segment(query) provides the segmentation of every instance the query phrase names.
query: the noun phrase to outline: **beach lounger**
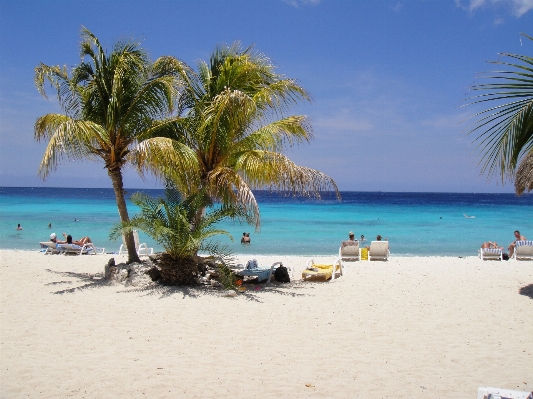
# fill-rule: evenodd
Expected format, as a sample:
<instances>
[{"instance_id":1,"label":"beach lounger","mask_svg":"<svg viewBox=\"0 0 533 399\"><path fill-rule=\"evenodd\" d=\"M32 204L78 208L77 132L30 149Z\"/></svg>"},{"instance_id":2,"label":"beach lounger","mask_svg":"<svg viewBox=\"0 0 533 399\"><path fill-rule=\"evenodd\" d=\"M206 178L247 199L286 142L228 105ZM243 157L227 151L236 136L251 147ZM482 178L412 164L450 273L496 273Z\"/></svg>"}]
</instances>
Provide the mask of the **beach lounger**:
<instances>
[{"instance_id":1,"label":"beach lounger","mask_svg":"<svg viewBox=\"0 0 533 399\"><path fill-rule=\"evenodd\" d=\"M503 250L499 248L480 248L478 252L478 256L483 260L498 260L502 261L503 259Z\"/></svg>"},{"instance_id":2,"label":"beach lounger","mask_svg":"<svg viewBox=\"0 0 533 399\"><path fill-rule=\"evenodd\" d=\"M372 241L368 253L368 257L369 261L374 260L380 260L387 261L390 254L388 241Z\"/></svg>"},{"instance_id":3,"label":"beach lounger","mask_svg":"<svg viewBox=\"0 0 533 399\"><path fill-rule=\"evenodd\" d=\"M88 243L81 246L74 244L57 244L56 248L58 252L65 255L70 254L78 255L87 254L94 254L92 255L100 254L104 254L105 248L96 248L92 243Z\"/></svg>"},{"instance_id":4,"label":"beach lounger","mask_svg":"<svg viewBox=\"0 0 533 399\"><path fill-rule=\"evenodd\" d=\"M41 242L39 243L42 249L45 249L44 254L57 254L59 253L56 248L56 246L57 244L51 241L46 241L48 242Z\"/></svg>"},{"instance_id":5,"label":"beach lounger","mask_svg":"<svg viewBox=\"0 0 533 399\"><path fill-rule=\"evenodd\" d=\"M243 277L253 276L258 278L259 282L266 281L267 284L270 283L275 270L278 266L283 265L282 262L277 262L273 263L270 267L259 267L255 259L248 262L247 266L242 270L236 271L236 274ZM292 268L287 268L289 273L290 273L292 278Z\"/></svg>"},{"instance_id":6,"label":"beach lounger","mask_svg":"<svg viewBox=\"0 0 533 399\"><path fill-rule=\"evenodd\" d=\"M359 242L357 241L353 241L354 244L347 245L345 246L341 246L339 249L339 258L343 261L359 261L360 259L360 255Z\"/></svg>"},{"instance_id":7,"label":"beach lounger","mask_svg":"<svg viewBox=\"0 0 533 399\"><path fill-rule=\"evenodd\" d=\"M533 399L532 393L525 391L517 391L505 389L490 387L479 387L478 390L477 399L527 399L531 396Z\"/></svg>"},{"instance_id":8,"label":"beach lounger","mask_svg":"<svg viewBox=\"0 0 533 399\"><path fill-rule=\"evenodd\" d=\"M154 254L153 253L153 248L148 248L146 243L140 243L139 235L137 230L133 230L133 233L136 251L139 256L146 255L146 256ZM122 242L123 242L119 249L119 255L127 253L127 249L125 236L123 234L122 237Z\"/></svg>"},{"instance_id":9,"label":"beach lounger","mask_svg":"<svg viewBox=\"0 0 533 399\"><path fill-rule=\"evenodd\" d=\"M515 242L515 249L514 256L516 260L533 260L533 241L531 240L520 240Z\"/></svg>"},{"instance_id":10,"label":"beach lounger","mask_svg":"<svg viewBox=\"0 0 533 399\"><path fill-rule=\"evenodd\" d=\"M302 272L302 280L324 281L333 280L336 278L337 271L341 277L343 274L343 269L342 262L340 258L336 258L332 264L319 264L315 263L314 258L308 260L306 268ZM333 271L335 266L335 273Z\"/></svg>"}]
</instances>

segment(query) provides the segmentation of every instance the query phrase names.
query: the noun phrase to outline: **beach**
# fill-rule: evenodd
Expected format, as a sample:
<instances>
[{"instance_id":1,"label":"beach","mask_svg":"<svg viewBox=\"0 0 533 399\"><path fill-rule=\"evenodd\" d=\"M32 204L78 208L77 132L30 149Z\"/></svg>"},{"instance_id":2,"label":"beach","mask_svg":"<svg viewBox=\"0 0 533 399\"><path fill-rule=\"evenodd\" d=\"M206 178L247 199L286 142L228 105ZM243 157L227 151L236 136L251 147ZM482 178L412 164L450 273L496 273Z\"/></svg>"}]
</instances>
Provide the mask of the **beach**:
<instances>
[{"instance_id":1,"label":"beach","mask_svg":"<svg viewBox=\"0 0 533 399\"><path fill-rule=\"evenodd\" d=\"M295 269L295 277L290 284L251 285L235 297L224 297L221 290L189 287L152 286L143 288L113 285L102 279L105 264L113 256L118 264L127 258L115 255L78 256L44 255L36 251L0 250L1 311L0 315L1 349L0 398L179 398L356 398L475 398L479 386L491 386L532 392L533 386L533 262L483 261L475 257L392 257L386 262L349 262L342 277L328 283L304 282L299 278L308 258L297 256L255 256L261 266L281 261ZM333 256L316 259L331 263ZM254 256L247 255L238 260L243 263Z\"/></svg>"}]
</instances>

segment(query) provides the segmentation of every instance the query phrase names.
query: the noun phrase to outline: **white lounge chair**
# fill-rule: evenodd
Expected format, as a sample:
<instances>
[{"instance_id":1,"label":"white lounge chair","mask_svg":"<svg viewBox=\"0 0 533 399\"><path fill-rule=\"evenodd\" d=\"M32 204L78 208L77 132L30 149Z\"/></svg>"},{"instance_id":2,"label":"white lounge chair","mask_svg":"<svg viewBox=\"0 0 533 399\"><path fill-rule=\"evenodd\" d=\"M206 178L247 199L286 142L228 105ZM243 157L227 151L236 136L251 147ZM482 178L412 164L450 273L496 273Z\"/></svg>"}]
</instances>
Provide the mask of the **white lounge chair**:
<instances>
[{"instance_id":1,"label":"white lounge chair","mask_svg":"<svg viewBox=\"0 0 533 399\"><path fill-rule=\"evenodd\" d=\"M504 399L502 398L511 399L525 399L529 398L530 392L522 391L517 391L505 389L490 387L479 387L478 390L477 399Z\"/></svg>"},{"instance_id":2,"label":"white lounge chair","mask_svg":"<svg viewBox=\"0 0 533 399\"><path fill-rule=\"evenodd\" d=\"M339 249L339 258L343 261L359 261L360 259L360 253L359 242L357 241L353 241L353 244L342 246Z\"/></svg>"},{"instance_id":3,"label":"white lounge chair","mask_svg":"<svg viewBox=\"0 0 533 399\"><path fill-rule=\"evenodd\" d=\"M368 253L368 257L369 261L374 260L380 260L387 261L390 254L388 241L372 241Z\"/></svg>"},{"instance_id":4,"label":"white lounge chair","mask_svg":"<svg viewBox=\"0 0 533 399\"><path fill-rule=\"evenodd\" d=\"M133 230L133 233L136 251L139 256L146 255L146 256L154 254L153 253L153 248L148 248L146 243L140 243L139 235L137 230ZM128 252L127 251L126 240L124 235L122 235L122 242L123 242L119 249L119 255L123 254Z\"/></svg>"},{"instance_id":5,"label":"white lounge chair","mask_svg":"<svg viewBox=\"0 0 533 399\"><path fill-rule=\"evenodd\" d=\"M88 243L81 246L74 244L57 244L56 250L61 254L67 255L68 254L82 255L83 254L91 254L95 255L98 254L104 254L105 248L96 248L92 243Z\"/></svg>"},{"instance_id":6,"label":"white lounge chair","mask_svg":"<svg viewBox=\"0 0 533 399\"><path fill-rule=\"evenodd\" d=\"M56 248L57 244L56 243L51 241L46 241L48 242L41 242L39 243L42 249L45 249L44 253L45 255L50 254L57 254L59 253Z\"/></svg>"},{"instance_id":7,"label":"white lounge chair","mask_svg":"<svg viewBox=\"0 0 533 399\"><path fill-rule=\"evenodd\" d=\"M531 240L520 240L515 242L515 249L514 256L516 260L533 260L533 241Z\"/></svg>"},{"instance_id":8,"label":"white lounge chair","mask_svg":"<svg viewBox=\"0 0 533 399\"><path fill-rule=\"evenodd\" d=\"M485 260L498 260L502 261L503 259L503 250L499 248L480 248L478 252L478 255L480 259Z\"/></svg>"}]
</instances>

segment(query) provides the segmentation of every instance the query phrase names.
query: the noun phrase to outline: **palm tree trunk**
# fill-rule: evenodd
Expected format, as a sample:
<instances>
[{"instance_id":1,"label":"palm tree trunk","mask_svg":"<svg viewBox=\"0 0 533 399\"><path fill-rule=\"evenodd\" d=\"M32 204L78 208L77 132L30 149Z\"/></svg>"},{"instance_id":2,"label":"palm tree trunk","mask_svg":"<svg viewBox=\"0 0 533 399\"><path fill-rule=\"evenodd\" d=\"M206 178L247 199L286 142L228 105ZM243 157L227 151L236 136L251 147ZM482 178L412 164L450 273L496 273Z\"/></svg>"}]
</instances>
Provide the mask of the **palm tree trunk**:
<instances>
[{"instance_id":1,"label":"palm tree trunk","mask_svg":"<svg viewBox=\"0 0 533 399\"><path fill-rule=\"evenodd\" d=\"M123 182L121 170L118 166L115 168L108 168L108 174L111 178L116 198L117 205L119 214L122 222L129 222L129 217L126 204L123 186ZM128 264L136 262L140 263L139 257L136 251L134 237L132 232L125 235L125 240L127 248L128 254Z\"/></svg>"}]
</instances>

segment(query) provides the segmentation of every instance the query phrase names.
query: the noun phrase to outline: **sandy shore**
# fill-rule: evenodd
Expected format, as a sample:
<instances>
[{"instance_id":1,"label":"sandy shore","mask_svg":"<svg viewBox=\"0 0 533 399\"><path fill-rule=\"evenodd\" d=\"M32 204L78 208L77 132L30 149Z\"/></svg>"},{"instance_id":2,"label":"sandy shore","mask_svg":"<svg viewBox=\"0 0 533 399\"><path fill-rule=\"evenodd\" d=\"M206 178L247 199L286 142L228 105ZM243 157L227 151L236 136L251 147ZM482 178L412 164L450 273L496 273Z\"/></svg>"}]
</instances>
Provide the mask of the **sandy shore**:
<instances>
[{"instance_id":1,"label":"sandy shore","mask_svg":"<svg viewBox=\"0 0 533 399\"><path fill-rule=\"evenodd\" d=\"M202 289L163 287L144 289L110 285L99 278L110 255L69 257L31 252L1 250L0 255L1 301L0 326L1 398L248 398L475 398L479 386L492 386L528 391L533 389L533 262L484 262L475 257L463 258L424 257L416 258L392 258L387 262L360 262L349 264L344 276L330 283L293 282L285 285L273 284L229 299ZM306 257L255 257L262 266L279 260L294 267L298 276L305 265Z\"/></svg>"}]
</instances>

